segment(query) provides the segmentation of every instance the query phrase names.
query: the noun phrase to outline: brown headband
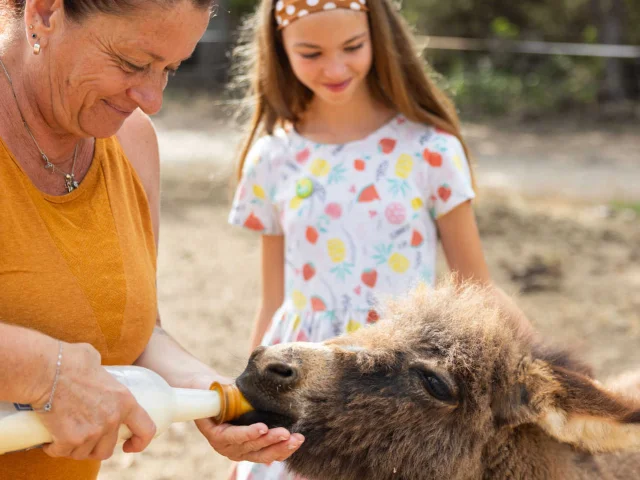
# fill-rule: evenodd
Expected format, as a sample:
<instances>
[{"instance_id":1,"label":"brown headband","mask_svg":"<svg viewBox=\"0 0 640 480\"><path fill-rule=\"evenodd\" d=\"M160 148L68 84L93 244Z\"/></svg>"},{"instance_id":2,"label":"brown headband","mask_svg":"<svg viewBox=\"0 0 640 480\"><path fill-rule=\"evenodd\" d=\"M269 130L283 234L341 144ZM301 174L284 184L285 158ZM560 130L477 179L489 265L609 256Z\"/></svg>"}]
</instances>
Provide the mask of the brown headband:
<instances>
[{"instance_id":1,"label":"brown headband","mask_svg":"<svg viewBox=\"0 0 640 480\"><path fill-rule=\"evenodd\" d=\"M367 0L277 0L275 7L275 17L278 25L278 29L282 29L290 24L294 21L306 15L329 10L340 9L347 9L366 12L368 9L366 5Z\"/></svg>"}]
</instances>

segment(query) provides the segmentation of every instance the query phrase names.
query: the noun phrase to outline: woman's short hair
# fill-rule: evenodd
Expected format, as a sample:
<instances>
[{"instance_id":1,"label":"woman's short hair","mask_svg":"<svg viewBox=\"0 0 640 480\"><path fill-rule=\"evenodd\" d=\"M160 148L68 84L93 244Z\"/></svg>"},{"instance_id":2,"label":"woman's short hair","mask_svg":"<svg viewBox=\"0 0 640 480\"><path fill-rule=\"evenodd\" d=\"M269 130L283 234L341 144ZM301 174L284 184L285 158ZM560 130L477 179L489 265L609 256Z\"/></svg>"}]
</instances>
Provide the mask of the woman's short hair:
<instances>
[{"instance_id":1,"label":"woman's short hair","mask_svg":"<svg viewBox=\"0 0 640 480\"><path fill-rule=\"evenodd\" d=\"M115 15L124 15L137 9L142 8L150 3L160 6L169 7L186 0L163 0L151 2L148 0L63 0L64 10L68 18L75 21L80 21L93 14L100 13ZM196 8L208 9L212 10L216 4L216 0L189 0ZM13 3L16 14L21 14L25 6L25 0L9 0Z\"/></svg>"}]
</instances>

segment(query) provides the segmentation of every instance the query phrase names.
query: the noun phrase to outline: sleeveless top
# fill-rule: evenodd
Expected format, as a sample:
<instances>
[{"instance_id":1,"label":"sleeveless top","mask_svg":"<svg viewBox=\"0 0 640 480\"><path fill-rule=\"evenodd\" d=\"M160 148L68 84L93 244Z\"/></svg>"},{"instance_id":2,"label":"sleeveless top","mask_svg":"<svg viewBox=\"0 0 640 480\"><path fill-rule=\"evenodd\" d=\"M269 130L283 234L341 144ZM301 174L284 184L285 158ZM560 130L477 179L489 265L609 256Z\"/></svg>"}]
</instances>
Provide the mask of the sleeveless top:
<instances>
[{"instance_id":1,"label":"sleeveless top","mask_svg":"<svg viewBox=\"0 0 640 480\"><path fill-rule=\"evenodd\" d=\"M3 322L27 327L70 343L89 343L99 351L104 365L131 365L143 351L151 336L157 315L156 278L156 250L149 206L144 188L116 138L96 139L93 162L79 188L64 196L47 195L35 187L0 139L0 318ZM97 478L101 462L50 458L38 448L29 451L0 455L0 478L16 480L88 480Z\"/></svg>"}]
</instances>

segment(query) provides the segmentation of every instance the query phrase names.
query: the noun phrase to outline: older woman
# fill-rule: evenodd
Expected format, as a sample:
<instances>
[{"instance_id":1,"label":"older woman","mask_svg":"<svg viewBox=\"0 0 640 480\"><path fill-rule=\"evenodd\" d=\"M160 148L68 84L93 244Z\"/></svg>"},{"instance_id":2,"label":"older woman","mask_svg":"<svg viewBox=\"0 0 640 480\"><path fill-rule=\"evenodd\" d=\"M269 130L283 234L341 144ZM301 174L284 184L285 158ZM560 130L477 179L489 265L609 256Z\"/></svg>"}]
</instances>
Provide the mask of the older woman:
<instances>
[{"instance_id":1,"label":"older woman","mask_svg":"<svg viewBox=\"0 0 640 480\"><path fill-rule=\"evenodd\" d=\"M176 387L206 388L218 377L216 372L181 349L160 327L155 287L159 208L159 155L154 130L147 116L160 110L166 80L193 51L208 22L211 0L8 0L0 4L0 401L26 402L43 411L40 416L55 440L43 448L0 456L0 477L10 479L96 479L101 459L107 459L114 450L118 425L127 424L134 435L124 446L126 452L139 452L147 446L156 430L153 423L131 394L101 368L101 364L136 364L155 370ZM216 450L233 459L269 462L289 456L304 439L281 429L268 430L261 424L245 427L216 426L208 421L199 421L198 427Z\"/></svg>"}]
</instances>

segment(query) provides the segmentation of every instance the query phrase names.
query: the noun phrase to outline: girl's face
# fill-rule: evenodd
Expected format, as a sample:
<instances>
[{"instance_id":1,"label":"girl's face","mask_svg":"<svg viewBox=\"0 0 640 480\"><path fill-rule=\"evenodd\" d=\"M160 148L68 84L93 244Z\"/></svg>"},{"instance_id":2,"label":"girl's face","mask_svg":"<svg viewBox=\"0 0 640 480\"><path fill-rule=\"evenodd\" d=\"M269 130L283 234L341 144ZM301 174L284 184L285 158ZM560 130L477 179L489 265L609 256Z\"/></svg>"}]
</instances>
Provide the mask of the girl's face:
<instances>
[{"instance_id":1,"label":"girl's face","mask_svg":"<svg viewBox=\"0 0 640 480\"><path fill-rule=\"evenodd\" d=\"M370 33L367 14L363 12L351 11L344 8L329 11L310 14L292 23L283 30L283 38L284 46L293 70L298 80L311 90L316 98L337 105L343 105L350 101L355 93L366 87L365 81L372 64L372 53Z\"/></svg>"}]
</instances>

